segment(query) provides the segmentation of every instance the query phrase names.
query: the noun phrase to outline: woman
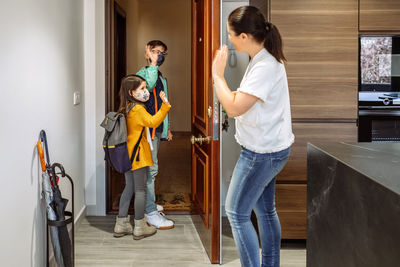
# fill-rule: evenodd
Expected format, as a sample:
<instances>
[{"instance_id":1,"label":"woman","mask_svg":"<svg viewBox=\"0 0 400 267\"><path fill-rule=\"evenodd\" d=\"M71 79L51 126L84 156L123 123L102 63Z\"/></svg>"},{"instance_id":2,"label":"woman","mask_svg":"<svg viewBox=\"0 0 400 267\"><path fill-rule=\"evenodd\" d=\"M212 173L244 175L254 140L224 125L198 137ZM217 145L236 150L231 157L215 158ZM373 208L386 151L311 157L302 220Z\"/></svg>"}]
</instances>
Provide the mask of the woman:
<instances>
[{"instance_id":1,"label":"woman","mask_svg":"<svg viewBox=\"0 0 400 267\"><path fill-rule=\"evenodd\" d=\"M283 63L286 59L283 54L281 38L277 27L266 21L261 13L257 8L250 6L245 6L236 9L228 16L227 27L230 40L238 52L247 52L251 59L240 85L236 92L231 92L224 78L224 71L226 63L228 50L225 44L217 53L213 63L213 76L216 93L220 102L230 117L235 117L236 127L235 139L242 147L240 156L236 164L228 191L226 202L226 210L242 265L247 267L260 266L259 243L256 232L250 220L252 210L256 212L262 248L262 266L271 266L278 267L280 260L280 246L281 232L280 223L275 208L275 187L276 177L287 161L290 151L290 147L294 140L294 136L292 132L289 95L286 73Z\"/></svg>"}]
</instances>

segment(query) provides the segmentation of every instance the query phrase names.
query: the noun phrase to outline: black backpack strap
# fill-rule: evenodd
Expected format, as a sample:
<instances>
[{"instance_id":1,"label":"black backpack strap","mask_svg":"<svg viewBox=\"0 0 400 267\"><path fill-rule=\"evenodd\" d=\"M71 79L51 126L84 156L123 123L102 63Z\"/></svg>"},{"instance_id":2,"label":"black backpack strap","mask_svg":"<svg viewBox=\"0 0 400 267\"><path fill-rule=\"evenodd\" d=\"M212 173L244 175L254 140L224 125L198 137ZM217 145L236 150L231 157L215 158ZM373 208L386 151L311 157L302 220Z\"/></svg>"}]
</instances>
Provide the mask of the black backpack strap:
<instances>
[{"instance_id":1,"label":"black backpack strap","mask_svg":"<svg viewBox=\"0 0 400 267\"><path fill-rule=\"evenodd\" d=\"M105 152L104 160L106 160L110 162L109 156L108 141L110 134L110 132L106 131L106 135L105 133L106 137L105 135L106 145L102 148L104 148Z\"/></svg>"},{"instance_id":2,"label":"black backpack strap","mask_svg":"<svg viewBox=\"0 0 400 267\"><path fill-rule=\"evenodd\" d=\"M144 126L141 132L140 136L136 144L135 144L130 160L132 164L135 155L140 143L145 127ZM137 161L139 161L139 152L137 157L136 160Z\"/></svg>"}]
</instances>

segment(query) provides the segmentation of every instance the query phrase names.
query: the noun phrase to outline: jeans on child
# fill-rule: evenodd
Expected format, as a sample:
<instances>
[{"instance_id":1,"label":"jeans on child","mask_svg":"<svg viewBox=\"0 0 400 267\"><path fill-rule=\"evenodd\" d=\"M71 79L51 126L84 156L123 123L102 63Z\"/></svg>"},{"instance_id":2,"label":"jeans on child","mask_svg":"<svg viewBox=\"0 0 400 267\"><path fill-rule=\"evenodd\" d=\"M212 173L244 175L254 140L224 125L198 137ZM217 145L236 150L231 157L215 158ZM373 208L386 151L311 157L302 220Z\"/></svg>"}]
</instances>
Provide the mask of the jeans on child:
<instances>
[{"instance_id":1,"label":"jeans on child","mask_svg":"<svg viewBox=\"0 0 400 267\"><path fill-rule=\"evenodd\" d=\"M152 144L153 148L152 153L153 165L149 167L148 172L147 184L146 197L146 208L145 213L148 214L152 212L157 210L157 207L155 203L155 191L154 184L155 178L158 173L158 160L157 155L158 157L159 144L160 146L161 133L160 133L155 132L154 140L152 140Z\"/></svg>"},{"instance_id":2,"label":"jeans on child","mask_svg":"<svg viewBox=\"0 0 400 267\"><path fill-rule=\"evenodd\" d=\"M280 257L280 249L281 229L279 219L275 207L275 188L276 176L282 169L288 160L290 148L278 152L261 154L242 148L240 156L234 169L232 178L228 190L226 202L226 210L231 226L235 242L238 249L242 266L251 267L260 267L259 244L257 234L250 219L252 210L254 209L257 219L261 242L262 250L262 266L279 267Z\"/></svg>"}]
</instances>

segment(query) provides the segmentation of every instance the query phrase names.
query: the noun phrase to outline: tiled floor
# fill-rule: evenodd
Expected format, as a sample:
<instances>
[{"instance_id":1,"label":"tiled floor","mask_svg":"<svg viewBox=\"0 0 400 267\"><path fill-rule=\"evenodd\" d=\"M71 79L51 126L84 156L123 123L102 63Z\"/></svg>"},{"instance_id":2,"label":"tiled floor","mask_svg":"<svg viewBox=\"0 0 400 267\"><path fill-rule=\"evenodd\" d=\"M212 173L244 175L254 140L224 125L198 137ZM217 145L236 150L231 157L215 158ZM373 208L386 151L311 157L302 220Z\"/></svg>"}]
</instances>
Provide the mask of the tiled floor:
<instances>
[{"instance_id":1,"label":"tiled floor","mask_svg":"<svg viewBox=\"0 0 400 267\"><path fill-rule=\"evenodd\" d=\"M306 267L306 258L305 241L282 241L281 250L281 266L286 267ZM222 259L225 266L240 266L239 258L237 250L235 245L230 227L223 223L222 236Z\"/></svg>"},{"instance_id":2,"label":"tiled floor","mask_svg":"<svg viewBox=\"0 0 400 267\"><path fill-rule=\"evenodd\" d=\"M144 266L149 267L158 266L195 267L212 266L209 262L208 258L193 224L190 216L184 215L174 215L169 217L175 221L175 228L171 230L158 231L156 235L137 241L133 240L131 236L127 236L120 238L113 238L112 233L115 220L114 216L98 217L88 217L83 219L76 231L75 249L76 261L76 267L86 267L90 266L103 267L123 267ZM290 267L301 267L305 266L305 248L281 249L281 266ZM224 236L225 267L241 266L235 248L228 244L233 244L231 237Z\"/></svg>"},{"instance_id":3,"label":"tiled floor","mask_svg":"<svg viewBox=\"0 0 400 267\"><path fill-rule=\"evenodd\" d=\"M155 190L156 194L163 193L191 193L191 182L192 172L191 168L192 162L191 160L192 146L190 142L190 135L175 134L171 142L161 142L158 154L158 160L159 168L155 183Z\"/></svg>"}]
</instances>

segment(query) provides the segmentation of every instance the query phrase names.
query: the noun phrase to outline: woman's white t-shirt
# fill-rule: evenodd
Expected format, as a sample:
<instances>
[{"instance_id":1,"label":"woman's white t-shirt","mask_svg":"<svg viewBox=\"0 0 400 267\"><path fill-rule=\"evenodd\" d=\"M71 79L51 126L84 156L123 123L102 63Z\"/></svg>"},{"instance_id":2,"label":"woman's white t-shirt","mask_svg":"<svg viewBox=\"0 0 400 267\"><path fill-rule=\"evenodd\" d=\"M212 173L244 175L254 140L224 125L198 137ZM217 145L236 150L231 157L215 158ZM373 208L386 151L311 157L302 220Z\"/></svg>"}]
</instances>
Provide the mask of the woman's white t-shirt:
<instances>
[{"instance_id":1,"label":"woman's white t-shirt","mask_svg":"<svg viewBox=\"0 0 400 267\"><path fill-rule=\"evenodd\" d=\"M236 129L235 137L237 142L245 148L257 153L269 153L281 151L291 146L294 141L294 136L292 132L289 93L286 73L284 65L276 60L266 49L263 49L257 53L249 63L245 74L237 91L249 94L259 98L255 104L250 109L240 116L235 117Z\"/></svg>"}]
</instances>

